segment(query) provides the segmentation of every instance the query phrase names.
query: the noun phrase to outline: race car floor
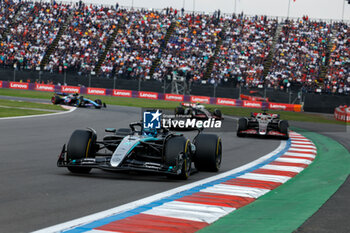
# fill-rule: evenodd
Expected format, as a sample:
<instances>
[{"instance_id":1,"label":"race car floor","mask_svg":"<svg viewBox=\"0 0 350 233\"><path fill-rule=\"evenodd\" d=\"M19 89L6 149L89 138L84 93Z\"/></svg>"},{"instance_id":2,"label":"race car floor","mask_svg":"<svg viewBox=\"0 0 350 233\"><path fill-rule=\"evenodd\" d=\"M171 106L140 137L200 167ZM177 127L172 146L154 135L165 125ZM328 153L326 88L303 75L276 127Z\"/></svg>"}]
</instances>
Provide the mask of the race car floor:
<instances>
[{"instance_id":1,"label":"race car floor","mask_svg":"<svg viewBox=\"0 0 350 233\"><path fill-rule=\"evenodd\" d=\"M0 232L28 232L46 227L108 209L158 193L217 174L208 172L196 173L186 181L170 180L163 176L148 176L133 174L124 174L108 173L98 170L93 170L91 175L72 175L64 168L56 168L56 162L63 144L67 142L71 133L76 129L91 127L97 130L99 137L104 135L104 128L112 127L119 128L127 127L130 122L140 120L141 112L139 108L108 106L107 109L78 109L71 113L63 115L37 117L33 118L0 120L0 154L1 158L0 169L0 186L2 190L0 194ZM221 172L227 171L252 161L272 151L279 146L280 140L266 140L250 138L236 138L235 133L235 121L231 119L226 119L225 126L232 127L232 131L217 133L222 137L223 147L223 162Z\"/></svg>"}]
</instances>

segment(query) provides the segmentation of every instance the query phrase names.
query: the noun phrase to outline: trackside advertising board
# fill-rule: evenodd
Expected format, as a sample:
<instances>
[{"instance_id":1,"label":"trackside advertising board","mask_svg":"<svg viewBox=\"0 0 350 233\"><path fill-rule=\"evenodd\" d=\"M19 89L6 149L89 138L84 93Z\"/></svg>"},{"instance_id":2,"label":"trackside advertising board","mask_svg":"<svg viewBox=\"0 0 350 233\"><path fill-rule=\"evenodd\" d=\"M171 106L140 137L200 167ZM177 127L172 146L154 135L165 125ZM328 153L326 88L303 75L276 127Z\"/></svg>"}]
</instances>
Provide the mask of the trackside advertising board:
<instances>
[{"instance_id":1,"label":"trackside advertising board","mask_svg":"<svg viewBox=\"0 0 350 233\"><path fill-rule=\"evenodd\" d=\"M9 87L13 89L22 89L27 90L29 88L29 84L28 83L14 82L10 82L10 83Z\"/></svg>"},{"instance_id":2,"label":"trackside advertising board","mask_svg":"<svg viewBox=\"0 0 350 233\"><path fill-rule=\"evenodd\" d=\"M114 89L113 92L113 96L126 97L132 97L132 91L128 90L124 90Z\"/></svg>"},{"instance_id":3,"label":"trackside advertising board","mask_svg":"<svg viewBox=\"0 0 350 233\"><path fill-rule=\"evenodd\" d=\"M183 95L173 94L165 94L164 99L164 100L171 101L180 101L180 102L184 101L184 97Z\"/></svg>"},{"instance_id":4,"label":"trackside advertising board","mask_svg":"<svg viewBox=\"0 0 350 233\"><path fill-rule=\"evenodd\" d=\"M158 99L158 93L154 92L148 92L140 91L139 94L139 98L153 99L157 100L155 99Z\"/></svg>"},{"instance_id":5,"label":"trackside advertising board","mask_svg":"<svg viewBox=\"0 0 350 233\"><path fill-rule=\"evenodd\" d=\"M35 90L42 91L46 91L53 92L55 91L55 87L54 85L42 84L36 84L35 86Z\"/></svg>"},{"instance_id":6,"label":"trackside advertising board","mask_svg":"<svg viewBox=\"0 0 350 233\"><path fill-rule=\"evenodd\" d=\"M294 111L294 104L290 104L274 103L269 103L269 109L276 110L292 111Z\"/></svg>"},{"instance_id":7,"label":"trackside advertising board","mask_svg":"<svg viewBox=\"0 0 350 233\"><path fill-rule=\"evenodd\" d=\"M346 122L350 122L350 107L346 106L340 106L335 109L334 116L336 120Z\"/></svg>"},{"instance_id":8,"label":"trackside advertising board","mask_svg":"<svg viewBox=\"0 0 350 233\"><path fill-rule=\"evenodd\" d=\"M232 106L236 106L236 101L235 99L223 98L217 98L216 100L216 104L219 105Z\"/></svg>"},{"instance_id":9,"label":"trackside advertising board","mask_svg":"<svg viewBox=\"0 0 350 233\"><path fill-rule=\"evenodd\" d=\"M250 101L244 100L243 103L242 107L243 105L243 107L252 108L260 108L261 110L262 106L262 102L254 101Z\"/></svg>"},{"instance_id":10,"label":"trackside advertising board","mask_svg":"<svg viewBox=\"0 0 350 233\"><path fill-rule=\"evenodd\" d=\"M190 99L190 101L194 103L198 103L209 104L210 102L210 97L204 96L191 96Z\"/></svg>"},{"instance_id":11,"label":"trackside advertising board","mask_svg":"<svg viewBox=\"0 0 350 233\"><path fill-rule=\"evenodd\" d=\"M110 95L118 97L141 98L158 100L158 99L170 101L176 101L180 102L189 101L193 103L212 104L227 106L232 106L261 109L262 107L274 110L302 112L302 105L294 104L275 103L246 100L241 100L226 98L213 98L206 96L187 96L176 94L170 94L168 93L163 95L156 92L136 91L116 89L111 90L102 88L89 88L74 86L59 86L44 84L33 84L18 82L14 82L0 81L0 88L7 87L14 89L18 89L44 91L54 92L59 90L65 93L79 93L104 96ZM344 109L337 109L335 115L343 120L350 120L350 110L348 107Z\"/></svg>"},{"instance_id":12,"label":"trackside advertising board","mask_svg":"<svg viewBox=\"0 0 350 233\"><path fill-rule=\"evenodd\" d=\"M72 86L61 86L61 91L65 93L80 93L80 87Z\"/></svg>"},{"instance_id":13,"label":"trackside advertising board","mask_svg":"<svg viewBox=\"0 0 350 233\"><path fill-rule=\"evenodd\" d=\"M92 95L106 95L106 89L102 88L87 88L87 94Z\"/></svg>"}]
</instances>

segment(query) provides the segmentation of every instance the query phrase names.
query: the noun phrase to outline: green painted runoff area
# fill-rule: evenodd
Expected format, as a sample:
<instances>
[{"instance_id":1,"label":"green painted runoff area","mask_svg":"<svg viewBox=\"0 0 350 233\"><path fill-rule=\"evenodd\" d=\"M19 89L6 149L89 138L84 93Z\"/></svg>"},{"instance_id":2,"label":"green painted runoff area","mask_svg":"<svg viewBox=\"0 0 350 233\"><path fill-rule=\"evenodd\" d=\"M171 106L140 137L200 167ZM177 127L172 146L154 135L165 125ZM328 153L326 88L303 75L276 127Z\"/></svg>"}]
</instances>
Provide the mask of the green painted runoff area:
<instances>
[{"instance_id":1,"label":"green painted runoff area","mask_svg":"<svg viewBox=\"0 0 350 233\"><path fill-rule=\"evenodd\" d=\"M301 130L297 130L302 134L314 142L318 149L318 153L314 162L297 176L248 205L237 210L226 216L198 232L203 233L230 233L237 232L241 233L250 232L255 233L274 232L292 232L298 228L322 206L337 190L345 181L350 173L350 153L344 147L334 140L319 134Z\"/></svg>"}]
</instances>

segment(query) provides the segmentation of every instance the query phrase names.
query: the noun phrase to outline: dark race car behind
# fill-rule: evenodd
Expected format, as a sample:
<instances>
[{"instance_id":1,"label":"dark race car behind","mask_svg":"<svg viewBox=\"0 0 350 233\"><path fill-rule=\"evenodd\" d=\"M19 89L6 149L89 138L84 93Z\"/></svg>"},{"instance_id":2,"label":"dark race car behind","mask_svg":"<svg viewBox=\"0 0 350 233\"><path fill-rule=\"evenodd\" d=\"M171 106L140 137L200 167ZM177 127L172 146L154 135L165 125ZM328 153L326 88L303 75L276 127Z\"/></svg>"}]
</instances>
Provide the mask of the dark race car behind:
<instances>
[{"instance_id":1,"label":"dark race car behind","mask_svg":"<svg viewBox=\"0 0 350 233\"><path fill-rule=\"evenodd\" d=\"M222 120L223 119L221 111L218 109L213 110L215 111L209 111L204 105L196 103L197 104L191 103L181 103L180 106L175 109L175 115L191 115L192 118L201 119L208 119L213 118L218 120Z\"/></svg>"},{"instance_id":2,"label":"dark race car behind","mask_svg":"<svg viewBox=\"0 0 350 233\"><path fill-rule=\"evenodd\" d=\"M288 131L289 123L285 120L281 120L279 114L271 114L264 112L262 113L252 113L250 117L246 117L238 119L237 134L238 137L249 136L249 135L253 136L274 137L278 137L284 139L288 139L289 137Z\"/></svg>"},{"instance_id":3,"label":"dark race car behind","mask_svg":"<svg viewBox=\"0 0 350 233\"><path fill-rule=\"evenodd\" d=\"M102 107L106 108L106 104L101 101L100 99L92 100L79 95L78 93L70 94L57 92L51 99L51 102L54 104L60 104L78 107L94 107L98 109L102 108Z\"/></svg>"}]
</instances>

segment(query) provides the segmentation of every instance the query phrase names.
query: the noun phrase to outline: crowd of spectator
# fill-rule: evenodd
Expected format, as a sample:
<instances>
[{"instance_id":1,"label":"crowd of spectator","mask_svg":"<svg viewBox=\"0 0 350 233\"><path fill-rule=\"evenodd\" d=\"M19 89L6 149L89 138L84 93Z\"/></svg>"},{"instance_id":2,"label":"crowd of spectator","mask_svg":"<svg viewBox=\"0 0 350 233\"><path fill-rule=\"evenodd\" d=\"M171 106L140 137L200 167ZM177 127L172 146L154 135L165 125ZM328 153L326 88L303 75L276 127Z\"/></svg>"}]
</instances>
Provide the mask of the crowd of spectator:
<instances>
[{"instance_id":1,"label":"crowd of spectator","mask_svg":"<svg viewBox=\"0 0 350 233\"><path fill-rule=\"evenodd\" d=\"M13 65L27 69L36 69L39 65L47 49L48 45L50 45L56 36L60 27L65 21L69 12L69 5L59 4L25 2L21 4L21 10L15 19L12 20L11 25L6 25L10 28L6 37L1 41L0 48L0 62L6 65ZM12 9L15 7L9 7Z\"/></svg>"},{"instance_id":2,"label":"crowd of spectator","mask_svg":"<svg viewBox=\"0 0 350 233\"><path fill-rule=\"evenodd\" d=\"M98 61L99 56L104 52L108 39L114 31L117 26L120 19L121 13L117 12L115 9L96 5L87 5L81 4L77 9L73 9L73 16L67 28L58 43L57 47L50 56L49 61L45 69L53 72L54 70L61 72L65 69L69 71L72 70L76 71L80 74L90 74L94 69Z\"/></svg>"},{"instance_id":3,"label":"crowd of spectator","mask_svg":"<svg viewBox=\"0 0 350 233\"><path fill-rule=\"evenodd\" d=\"M167 44L164 52L162 53L160 65L156 70L154 76L157 79L161 79L170 72L176 71L191 72L191 79L198 80L202 78L205 73L208 66L209 57L213 56L216 45L217 42L222 30L224 21L211 15L191 15L187 14L177 19L177 26L174 31Z\"/></svg>"},{"instance_id":4,"label":"crowd of spectator","mask_svg":"<svg viewBox=\"0 0 350 233\"><path fill-rule=\"evenodd\" d=\"M304 17L304 20L297 21L291 20L285 22L280 33L276 46L276 50L270 71L266 78L266 86L278 89L285 89L290 87L292 83L294 84L298 84L305 89L314 89L323 81L319 79L321 72L321 66L325 65L328 42L331 34L331 28L329 24L322 22L317 22L311 21Z\"/></svg>"},{"instance_id":5,"label":"crowd of spectator","mask_svg":"<svg viewBox=\"0 0 350 233\"><path fill-rule=\"evenodd\" d=\"M310 20L306 15L300 20L289 20L282 22L280 34L276 35L278 20L261 16L248 17L243 15L222 15L219 10L212 14L196 14L170 8L159 11L142 9L121 9L118 4L114 6L85 5L81 1L75 4L65 4L53 2L33 2L17 0L0 0L0 66L22 69L36 70L40 66L45 54L63 26L67 26L45 63L44 70L52 72L72 71L82 75L90 74L97 68L101 68L100 75L107 77L152 79L161 80L175 72L187 74L186 78L192 82L200 82L208 78L210 84L224 84L232 81L234 86L257 87L265 86L276 89L287 89L293 85L297 85L304 90L309 91L346 94L350 93L350 62L349 58L350 32L349 25L342 23L328 23ZM270 51L273 56L270 70L266 77L263 76L264 65ZM165 38L171 24L176 25L166 44ZM100 67L96 67L103 52L107 54ZM106 49L111 36L116 36L107 52ZM156 67L152 62L158 59L159 63ZM329 49L330 43L334 43L333 48ZM270 50L275 44L275 51ZM212 68L212 73L206 72Z\"/></svg>"},{"instance_id":6,"label":"crowd of spectator","mask_svg":"<svg viewBox=\"0 0 350 233\"><path fill-rule=\"evenodd\" d=\"M213 71L209 82L214 83L228 82L231 78L234 85L241 85L249 87L258 87L263 81L262 73L264 69L264 62L270 50L277 26L277 19L268 19L265 17L258 17L258 16L246 18L242 16L238 16L227 21L228 24L225 33L222 45L214 64Z\"/></svg>"},{"instance_id":7,"label":"crowd of spectator","mask_svg":"<svg viewBox=\"0 0 350 233\"><path fill-rule=\"evenodd\" d=\"M125 11L121 11L124 22L115 39L112 46L108 52L106 58L101 67L102 73L108 77L116 75L119 77L132 78L139 78L146 79L149 75L151 66L153 61L161 51L161 46L171 22L175 16L175 12L161 12L150 10L135 10Z\"/></svg>"},{"instance_id":8,"label":"crowd of spectator","mask_svg":"<svg viewBox=\"0 0 350 233\"><path fill-rule=\"evenodd\" d=\"M327 74L325 78L323 87L322 91L328 93L350 94L350 27L346 24L341 23L334 25L333 31L335 32L334 39L334 45L332 48L330 56L329 67Z\"/></svg>"},{"instance_id":9,"label":"crowd of spectator","mask_svg":"<svg viewBox=\"0 0 350 233\"><path fill-rule=\"evenodd\" d=\"M1 21L0 28L0 39L3 39L4 34L7 29L11 23L14 19L15 15L19 9L21 5L19 2L20 1L12 0L3 0L5 1L0 1L0 23Z\"/></svg>"}]
</instances>

